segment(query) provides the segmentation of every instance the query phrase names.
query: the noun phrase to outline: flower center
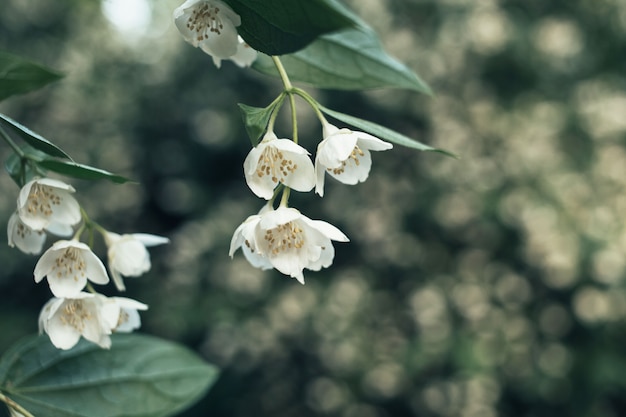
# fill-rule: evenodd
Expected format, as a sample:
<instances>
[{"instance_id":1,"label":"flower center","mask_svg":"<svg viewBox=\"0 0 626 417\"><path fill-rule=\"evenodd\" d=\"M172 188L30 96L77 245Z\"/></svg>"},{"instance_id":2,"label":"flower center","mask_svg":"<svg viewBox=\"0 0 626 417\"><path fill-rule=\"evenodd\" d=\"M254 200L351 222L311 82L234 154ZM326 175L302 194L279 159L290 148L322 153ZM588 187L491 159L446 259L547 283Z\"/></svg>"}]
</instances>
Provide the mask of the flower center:
<instances>
[{"instance_id":1,"label":"flower center","mask_svg":"<svg viewBox=\"0 0 626 417\"><path fill-rule=\"evenodd\" d=\"M364 156L364 152L357 146L355 146L350 155L343 161L340 163L342 164L335 168L327 168L327 171L331 172L336 175L344 173L347 165L352 160L356 166L360 165L360 157Z\"/></svg>"},{"instance_id":2,"label":"flower center","mask_svg":"<svg viewBox=\"0 0 626 417\"><path fill-rule=\"evenodd\" d=\"M17 224L16 229L16 234L23 240L25 240L27 236L29 236L34 232L29 228L27 227L22 223L21 222ZM44 233L41 231L36 231L37 234L41 236Z\"/></svg>"},{"instance_id":3,"label":"flower center","mask_svg":"<svg viewBox=\"0 0 626 417\"><path fill-rule=\"evenodd\" d=\"M61 317L61 322L66 325L70 325L77 330L82 333L85 327L84 321L91 319L91 314L84 306L82 300L75 300L67 303L63 309Z\"/></svg>"},{"instance_id":4,"label":"flower center","mask_svg":"<svg viewBox=\"0 0 626 417\"><path fill-rule=\"evenodd\" d=\"M56 275L58 278L65 277L73 277L74 281L78 281L80 277L85 277L86 273L86 265L81 255L81 250L74 248L67 248L63 253L63 254L55 259L55 264L52 271L56 271Z\"/></svg>"},{"instance_id":5,"label":"flower center","mask_svg":"<svg viewBox=\"0 0 626 417\"><path fill-rule=\"evenodd\" d=\"M283 182L285 177L294 172L297 168L297 164L294 164L292 160L284 158L284 153L272 146L267 146L262 153L258 160L257 169L256 174L261 178L265 176L271 176L271 178L274 183Z\"/></svg>"},{"instance_id":6,"label":"flower center","mask_svg":"<svg viewBox=\"0 0 626 417\"><path fill-rule=\"evenodd\" d=\"M58 206L61 202L61 197L57 195L51 187L42 186L38 184L34 184L30 191L27 202L27 212L34 216L39 216L50 217L53 213L53 206Z\"/></svg>"},{"instance_id":7,"label":"flower center","mask_svg":"<svg viewBox=\"0 0 626 417\"><path fill-rule=\"evenodd\" d=\"M293 222L288 222L288 223L281 225L269 230L266 230L264 238L267 242L270 254L273 255L277 255L281 252L301 249L305 243L305 235L303 229Z\"/></svg>"},{"instance_id":8,"label":"flower center","mask_svg":"<svg viewBox=\"0 0 626 417\"><path fill-rule=\"evenodd\" d=\"M223 28L223 24L219 14L220 8L205 2L202 6L194 8L190 16L187 21L187 27L191 32L195 31L197 34L197 40L201 41L209 38L210 33L215 33L216 35L220 35Z\"/></svg>"}]
</instances>

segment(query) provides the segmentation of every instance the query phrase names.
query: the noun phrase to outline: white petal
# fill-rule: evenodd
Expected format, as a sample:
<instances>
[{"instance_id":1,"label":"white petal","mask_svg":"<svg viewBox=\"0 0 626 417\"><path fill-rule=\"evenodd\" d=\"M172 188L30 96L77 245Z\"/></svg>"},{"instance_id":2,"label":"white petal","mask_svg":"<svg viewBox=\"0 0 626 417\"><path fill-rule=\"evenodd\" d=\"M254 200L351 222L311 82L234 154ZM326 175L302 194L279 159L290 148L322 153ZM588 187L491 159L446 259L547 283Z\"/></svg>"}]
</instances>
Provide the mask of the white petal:
<instances>
[{"instance_id":1,"label":"white petal","mask_svg":"<svg viewBox=\"0 0 626 417\"><path fill-rule=\"evenodd\" d=\"M297 191L304 192L310 191L315 185L315 176L313 164L307 155L290 154L290 158L297 167L293 172L289 172L284 178L283 184Z\"/></svg>"},{"instance_id":2,"label":"white petal","mask_svg":"<svg viewBox=\"0 0 626 417\"><path fill-rule=\"evenodd\" d=\"M134 238L141 242L144 246L149 247L165 244L170 242L169 238L156 235L139 233L130 235Z\"/></svg>"},{"instance_id":3,"label":"white petal","mask_svg":"<svg viewBox=\"0 0 626 417\"><path fill-rule=\"evenodd\" d=\"M120 273L116 270L111 268L111 275L113 279L113 281L118 291L126 291L126 288L123 281L123 278Z\"/></svg>"},{"instance_id":4,"label":"white petal","mask_svg":"<svg viewBox=\"0 0 626 417\"><path fill-rule=\"evenodd\" d=\"M51 221L45 228L46 231L51 233L57 236L64 237L68 237L72 235L74 231L72 225L59 223L60 222Z\"/></svg>"},{"instance_id":5,"label":"white petal","mask_svg":"<svg viewBox=\"0 0 626 417\"><path fill-rule=\"evenodd\" d=\"M50 289L54 296L61 298L72 298L82 291L87 282L87 278L84 276L67 277L69 276L59 276L56 274L48 274L47 279Z\"/></svg>"},{"instance_id":6,"label":"white petal","mask_svg":"<svg viewBox=\"0 0 626 417\"><path fill-rule=\"evenodd\" d=\"M50 248L41 256L36 265L34 271L34 278L37 283L41 281L54 267L57 256L57 251L52 248Z\"/></svg>"},{"instance_id":7,"label":"white petal","mask_svg":"<svg viewBox=\"0 0 626 417\"><path fill-rule=\"evenodd\" d=\"M303 216L302 220L317 230L325 236L332 240L344 242L348 242L349 238L342 232L336 227L331 224L324 221L318 220L312 220Z\"/></svg>"},{"instance_id":8,"label":"white petal","mask_svg":"<svg viewBox=\"0 0 626 417\"><path fill-rule=\"evenodd\" d=\"M272 269L273 265L267 257L261 255L257 252L252 252L251 249L246 246L242 246L242 251L246 259L253 267L258 268L264 270Z\"/></svg>"},{"instance_id":9,"label":"white petal","mask_svg":"<svg viewBox=\"0 0 626 417\"><path fill-rule=\"evenodd\" d=\"M106 284L109 282L109 278L106 272L106 268L100 259L90 250L82 252L83 258L86 265L86 272L89 279L91 281L98 284Z\"/></svg>"},{"instance_id":10,"label":"white petal","mask_svg":"<svg viewBox=\"0 0 626 417\"><path fill-rule=\"evenodd\" d=\"M230 58L236 65L242 68L249 67L256 60L257 56L257 51L252 48L247 44L239 36L238 41L237 52L232 56Z\"/></svg>"},{"instance_id":11,"label":"white petal","mask_svg":"<svg viewBox=\"0 0 626 417\"><path fill-rule=\"evenodd\" d=\"M235 27L230 20L222 19L224 24L219 34L211 33L209 34L208 38L201 40L198 45L203 51L212 56L217 58L224 59L228 58L236 54L238 43L238 35Z\"/></svg>"},{"instance_id":12,"label":"white petal","mask_svg":"<svg viewBox=\"0 0 626 417\"><path fill-rule=\"evenodd\" d=\"M371 154L367 149L361 150L363 154L358 157L358 165L354 159L350 158L347 161L341 172L337 173L334 171L327 171L328 174L344 184L350 185L354 185L367 179L371 168L372 163Z\"/></svg>"},{"instance_id":13,"label":"white petal","mask_svg":"<svg viewBox=\"0 0 626 417\"><path fill-rule=\"evenodd\" d=\"M364 132L354 132L358 137L358 141L357 145L362 149L368 149L374 151L382 151L392 149L393 145L378 138L368 134Z\"/></svg>"},{"instance_id":14,"label":"white petal","mask_svg":"<svg viewBox=\"0 0 626 417\"><path fill-rule=\"evenodd\" d=\"M50 178L41 178L41 179L34 180L39 184L56 188L60 190L64 190L72 193L76 191L75 190L71 185L67 184L62 181Z\"/></svg>"},{"instance_id":15,"label":"white petal","mask_svg":"<svg viewBox=\"0 0 626 417\"><path fill-rule=\"evenodd\" d=\"M51 341L55 347L65 350L72 348L77 343L80 338L80 332L74 327L64 322L61 314L57 314L48 321L47 332Z\"/></svg>"},{"instance_id":16,"label":"white petal","mask_svg":"<svg viewBox=\"0 0 626 417\"><path fill-rule=\"evenodd\" d=\"M27 254L39 254L42 250L44 244L46 240L46 234L40 231L35 231L31 229L21 221L16 211L11 216L8 223L7 229L8 245L11 247L17 246L21 251Z\"/></svg>"},{"instance_id":17,"label":"white petal","mask_svg":"<svg viewBox=\"0 0 626 417\"><path fill-rule=\"evenodd\" d=\"M315 191L320 197L324 197L324 191L325 173L326 171L324 166L320 163L318 158L316 157L315 165L316 183L315 187Z\"/></svg>"},{"instance_id":18,"label":"white petal","mask_svg":"<svg viewBox=\"0 0 626 417\"><path fill-rule=\"evenodd\" d=\"M326 268L332 265L334 258L335 250L332 244L330 244L323 247L321 251L320 255L316 261L310 263L306 268L314 271L318 271L322 268Z\"/></svg>"},{"instance_id":19,"label":"white petal","mask_svg":"<svg viewBox=\"0 0 626 417\"><path fill-rule=\"evenodd\" d=\"M117 242L110 247L108 252L109 256L109 267L118 271L125 276L139 276L148 271L151 265L148 251L144 245L139 241L133 238L128 234L124 239Z\"/></svg>"},{"instance_id":20,"label":"white petal","mask_svg":"<svg viewBox=\"0 0 626 417\"><path fill-rule=\"evenodd\" d=\"M285 207L281 206L275 210L265 213L261 218L259 225L263 232L266 230L272 229L280 225L293 221L302 217L302 215L297 209L293 208Z\"/></svg>"},{"instance_id":21,"label":"white petal","mask_svg":"<svg viewBox=\"0 0 626 417\"><path fill-rule=\"evenodd\" d=\"M355 147L358 140L357 136L351 133L346 129L342 129L336 134L325 139L318 145L317 158L321 164L327 168L339 168L345 160L349 158Z\"/></svg>"},{"instance_id":22,"label":"white petal","mask_svg":"<svg viewBox=\"0 0 626 417\"><path fill-rule=\"evenodd\" d=\"M309 155L309 152L304 148L291 140L287 139L276 139L270 144L277 149L286 152L303 155Z\"/></svg>"}]
</instances>

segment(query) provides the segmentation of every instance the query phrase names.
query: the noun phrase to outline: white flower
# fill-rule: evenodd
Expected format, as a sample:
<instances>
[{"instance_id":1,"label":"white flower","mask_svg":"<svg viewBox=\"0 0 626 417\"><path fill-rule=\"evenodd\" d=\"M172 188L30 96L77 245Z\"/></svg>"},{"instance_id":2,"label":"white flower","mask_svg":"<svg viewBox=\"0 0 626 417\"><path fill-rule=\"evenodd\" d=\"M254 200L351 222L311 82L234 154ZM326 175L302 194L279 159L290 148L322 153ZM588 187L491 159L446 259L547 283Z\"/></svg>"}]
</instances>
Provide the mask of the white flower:
<instances>
[{"instance_id":1,"label":"white flower","mask_svg":"<svg viewBox=\"0 0 626 417\"><path fill-rule=\"evenodd\" d=\"M239 45L238 34L236 29L241 23L241 18L227 4L219 0L188 0L183 4L174 10L174 16L175 24L185 40L195 47L199 47L206 53L212 56L216 66L219 67L222 59L228 59L236 54Z\"/></svg>"},{"instance_id":2,"label":"white flower","mask_svg":"<svg viewBox=\"0 0 626 417\"><path fill-rule=\"evenodd\" d=\"M272 208L266 205L258 214L250 216L236 229L231 240L229 255L232 259L236 250L241 247L243 254L251 265L262 270L272 269L273 267L269 259L262 255L257 250L254 236L255 230L262 216L260 215Z\"/></svg>"},{"instance_id":3,"label":"white flower","mask_svg":"<svg viewBox=\"0 0 626 417\"><path fill-rule=\"evenodd\" d=\"M237 52L234 55L228 58L232 61L238 66L243 68L251 66L256 59L257 55L257 51L249 46L239 35L238 40ZM219 69L220 63L216 63L216 65ZM215 58L213 58L214 62L215 62Z\"/></svg>"},{"instance_id":4,"label":"white flower","mask_svg":"<svg viewBox=\"0 0 626 417\"><path fill-rule=\"evenodd\" d=\"M16 211L11 216L8 223L7 230L8 244L11 248L17 246L21 251L27 254L38 254L41 252L46 239L46 234L42 231L37 231L33 230L22 222Z\"/></svg>"},{"instance_id":5,"label":"white flower","mask_svg":"<svg viewBox=\"0 0 626 417\"><path fill-rule=\"evenodd\" d=\"M108 263L112 278L116 286L119 291L124 291L125 287L123 281L122 276L138 277L149 270L151 266L150 255L146 248L147 247L168 243L169 239L164 237L147 234L128 234L120 235L112 232L108 232L104 235L108 250Z\"/></svg>"},{"instance_id":6,"label":"white flower","mask_svg":"<svg viewBox=\"0 0 626 417\"><path fill-rule=\"evenodd\" d=\"M73 240L61 240L56 242L44 253L35 266L34 275L35 281L40 282L46 275L52 293L57 297L71 298L79 294L86 284L88 279L96 284L105 284L110 281L103 264L86 244Z\"/></svg>"},{"instance_id":7,"label":"white flower","mask_svg":"<svg viewBox=\"0 0 626 417\"><path fill-rule=\"evenodd\" d=\"M244 162L244 172L247 184L256 195L267 200L272 198L274 188L280 183L297 191L310 191L315 185L314 167L309 157L308 151L299 145L288 139L278 139L276 135L271 131L266 134L261 142L251 150Z\"/></svg>"},{"instance_id":8,"label":"white flower","mask_svg":"<svg viewBox=\"0 0 626 417\"><path fill-rule=\"evenodd\" d=\"M71 194L75 191L73 187L61 181L48 178L42 178L33 180L24 185L20 191L17 203L18 209L18 213L22 222L33 230L40 231L46 228L51 227L58 231L66 231L81 220L80 206Z\"/></svg>"},{"instance_id":9,"label":"white flower","mask_svg":"<svg viewBox=\"0 0 626 417\"><path fill-rule=\"evenodd\" d=\"M148 305L129 298L119 297L108 297L100 296L102 300L102 313L110 328L115 332L123 332L127 333L139 328L141 326L141 322L138 310L148 310Z\"/></svg>"},{"instance_id":10,"label":"white flower","mask_svg":"<svg viewBox=\"0 0 626 417\"><path fill-rule=\"evenodd\" d=\"M233 237L230 250L231 255L240 247L247 247L256 254L257 266L252 262L253 266L264 268L268 263L281 272L295 278L300 282L304 283L303 269L317 270L331 266L334 256L334 248L330 240L345 242L349 240L340 230L326 222L317 220L312 220L301 214L298 210L281 206L275 210L269 210L261 213L258 219L252 216L238 228ZM266 259L262 264L260 258ZM246 257L250 261L250 256Z\"/></svg>"},{"instance_id":11,"label":"white flower","mask_svg":"<svg viewBox=\"0 0 626 417\"><path fill-rule=\"evenodd\" d=\"M70 298L53 298L46 303L39 316L39 330L48 334L53 345L60 349L66 350L72 348L79 340L81 336L90 341L97 344L103 348L110 348L111 344L110 335L112 331L109 322L102 313L102 299L97 295L81 292Z\"/></svg>"},{"instance_id":12,"label":"white flower","mask_svg":"<svg viewBox=\"0 0 626 417\"><path fill-rule=\"evenodd\" d=\"M317 180L315 190L322 197L324 193L325 172L345 184L354 185L367 179L372 163L370 151L379 151L391 149L393 145L363 132L353 131L346 128L339 129L330 123L325 123L323 127L324 140L318 144L315 164L315 168Z\"/></svg>"}]
</instances>

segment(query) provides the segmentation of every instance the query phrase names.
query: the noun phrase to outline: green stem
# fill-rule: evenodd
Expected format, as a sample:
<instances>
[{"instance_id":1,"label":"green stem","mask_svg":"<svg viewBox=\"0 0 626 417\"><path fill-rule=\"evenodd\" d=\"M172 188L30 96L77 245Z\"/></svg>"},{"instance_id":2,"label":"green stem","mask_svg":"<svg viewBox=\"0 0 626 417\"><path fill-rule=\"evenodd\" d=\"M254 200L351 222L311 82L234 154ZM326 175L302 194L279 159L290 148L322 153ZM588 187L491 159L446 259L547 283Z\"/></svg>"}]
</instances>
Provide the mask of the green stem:
<instances>
[{"instance_id":1,"label":"green stem","mask_svg":"<svg viewBox=\"0 0 626 417\"><path fill-rule=\"evenodd\" d=\"M305 91L299 88L292 88L291 93L299 95L303 99L312 107L321 123L324 124L329 123L325 117L319 108L319 103L309 94Z\"/></svg>"},{"instance_id":2,"label":"green stem","mask_svg":"<svg viewBox=\"0 0 626 417\"><path fill-rule=\"evenodd\" d=\"M273 56L271 57L279 73L279 75L283 83L285 90L288 92L293 88L284 67L278 56Z\"/></svg>"},{"instance_id":3,"label":"green stem","mask_svg":"<svg viewBox=\"0 0 626 417\"><path fill-rule=\"evenodd\" d=\"M281 104L286 94L284 91L267 107L272 107L272 106L276 107L272 112L270 116L270 119L268 123L267 131L273 131L274 124L280 109Z\"/></svg>"},{"instance_id":4,"label":"green stem","mask_svg":"<svg viewBox=\"0 0 626 417\"><path fill-rule=\"evenodd\" d=\"M1 392L0 393L0 401L4 402L8 406L21 414L25 417L34 417L33 415L17 403L11 399L7 397Z\"/></svg>"},{"instance_id":5,"label":"green stem","mask_svg":"<svg viewBox=\"0 0 626 417\"><path fill-rule=\"evenodd\" d=\"M289 99L291 111L292 118L293 136L293 142L297 144L298 142L297 116L296 112L295 99L293 94L289 93Z\"/></svg>"},{"instance_id":6,"label":"green stem","mask_svg":"<svg viewBox=\"0 0 626 417\"><path fill-rule=\"evenodd\" d=\"M289 206L288 205L288 202L291 189L289 187L285 187L282 194L281 199L280 206L285 207Z\"/></svg>"},{"instance_id":7,"label":"green stem","mask_svg":"<svg viewBox=\"0 0 626 417\"><path fill-rule=\"evenodd\" d=\"M0 126L0 135L20 158L24 159L25 158L25 154L24 153L3 129Z\"/></svg>"}]
</instances>

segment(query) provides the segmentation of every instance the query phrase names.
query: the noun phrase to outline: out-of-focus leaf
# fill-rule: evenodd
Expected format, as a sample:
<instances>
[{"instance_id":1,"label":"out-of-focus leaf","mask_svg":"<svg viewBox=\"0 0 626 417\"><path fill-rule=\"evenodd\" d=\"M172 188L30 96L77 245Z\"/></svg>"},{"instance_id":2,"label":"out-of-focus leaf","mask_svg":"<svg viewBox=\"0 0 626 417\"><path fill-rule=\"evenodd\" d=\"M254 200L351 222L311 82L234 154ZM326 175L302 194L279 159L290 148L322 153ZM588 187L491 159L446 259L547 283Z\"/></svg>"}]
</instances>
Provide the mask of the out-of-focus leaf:
<instances>
[{"instance_id":1,"label":"out-of-focus leaf","mask_svg":"<svg viewBox=\"0 0 626 417\"><path fill-rule=\"evenodd\" d=\"M339 112L320 106L320 110L324 113L336 119L344 122L361 130L379 138L397 144L422 151L432 151L441 153L448 156L457 157L456 155L448 151L431 147L395 131L372 122Z\"/></svg>"},{"instance_id":2,"label":"out-of-focus leaf","mask_svg":"<svg viewBox=\"0 0 626 417\"><path fill-rule=\"evenodd\" d=\"M93 180L106 179L116 183L124 183L133 181L125 177L97 168L86 165L80 164L74 162L54 159L45 159L37 163L38 165L48 170L67 176L80 179Z\"/></svg>"},{"instance_id":3,"label":"out-of-focus leaf","mask_svg":"<svg viewBox=\"0 0 626 417\"><path fill-rule=\"evenodd\" d=\"M217 379L218 370L184 347L174 343L147 336L134 334L112 336L112 349L106 350L83 340L72 349L65 351L56 349L45 336L31 337L15 344L0 360L0 389L9 397L37 417L160 417L171 416L193 403L209 389Z\"/></svg>"},{"instance_id":4,"label":"out-of-focus leaf","mask_svg":"<svg viewBox=\"0 0 626 417\"><path fill-rule=\"evenodd\" d=\"M7 126L27 143L34 148L43 152L51 156L68 159L71 157L58 147L40 135L34 132L7 116L0 113L0 121L5 122L0 124Z\"/></svg>"},{"instance_id":5,"label":"out-of-focus leaf","mask_svg":"<svg viewBox=\"0 0 626 417\"><path fill-rule=\"evenodd\" d=\"M29 92L40 88L63 77L62 75L41 65L4 51L0 51L0 101L13 95Z\"/></svg>"},{"instance_id":6,"label":"out-of-focus leaf","mask_svg":"<svg viewBox=\"0 0 626 417\"><path fill-rule=\"evenodd\" d=\"M266 130L271 116L280 102L275 102L264 108L258 108L240 103L238 104L243 118L246 130L253 146L258 144L259 140Z\"/></svg>"},{"instance_id":7,"label":"out-of-focus leaf","mask_svg":"<svg viewBox=\"0 0 626 417\"><path fill-rule=\"evenodd\" d=\"M228 4L240 15L242 23L238 30L243 39L253 48L268 55L282 55L296 51L306 46L320 35L345 28L357 25L357 18L339 2L334 0L223 0Z\"/></svg>"},{"instance_id":8,"label":"out-of-focus leaf","mask_svg":"<svg viewBox=\"0 0 626 417\"><path fill-rule=\"evenodd\" d=\"M358 90L387 87L404 88L431 94L430 88L410 68L388 55L383 49L377 34L369 28L359 27L325 35L321 37L306 48L293 54L280 58L290 78L294 81L304 82L320 88L347 90ZM279 76L272 61L268 56L259 55L252 67L263 73Z\"/></svg>"}]
</instances>

